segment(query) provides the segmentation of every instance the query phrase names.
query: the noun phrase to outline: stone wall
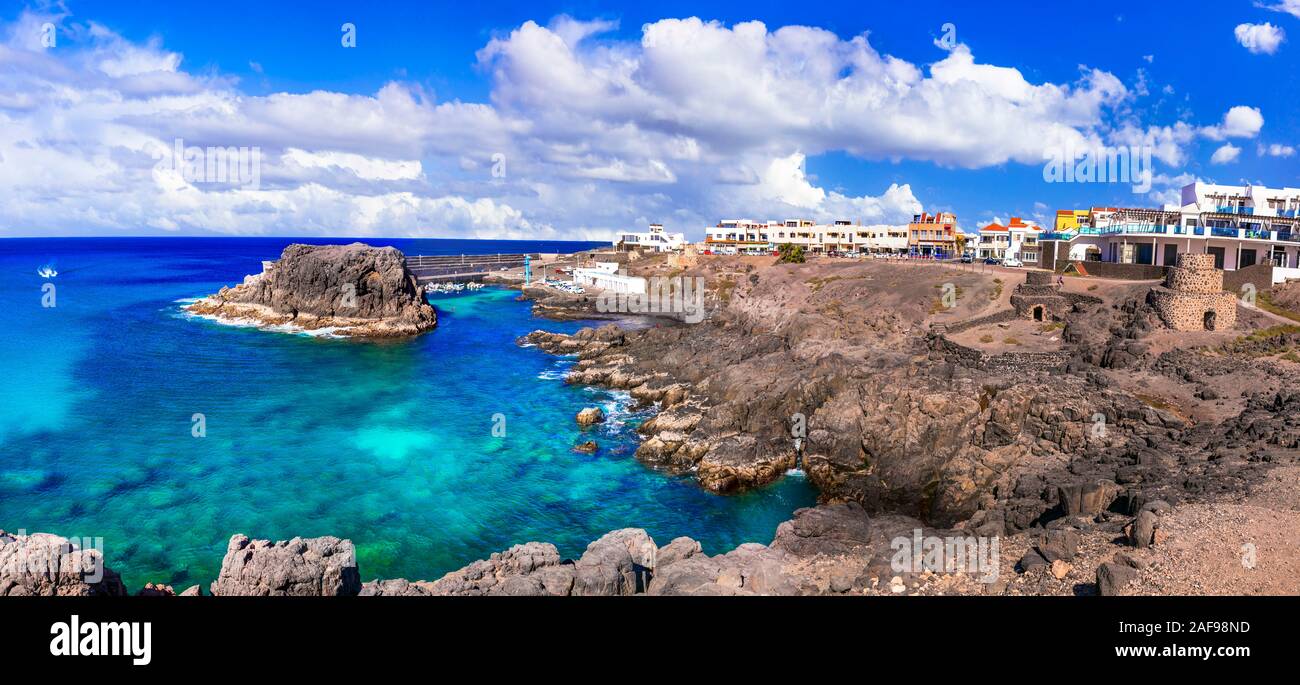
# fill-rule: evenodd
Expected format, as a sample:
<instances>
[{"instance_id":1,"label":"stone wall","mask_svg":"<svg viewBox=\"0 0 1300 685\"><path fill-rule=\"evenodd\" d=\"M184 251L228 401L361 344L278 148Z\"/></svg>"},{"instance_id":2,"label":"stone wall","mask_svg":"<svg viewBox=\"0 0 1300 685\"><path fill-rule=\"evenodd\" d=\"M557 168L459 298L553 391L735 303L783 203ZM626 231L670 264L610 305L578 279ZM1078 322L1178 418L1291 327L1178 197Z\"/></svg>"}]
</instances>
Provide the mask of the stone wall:
<instances>
[{"instance_id":1,"label":"stone wall","mask_svg":"<svg viewBox=\"0 0 1300 685\"><path fill-rule=\"evenodd\" d=\"M1041 271L1028 271L1026 274L1026 285L1035 286L1053 286L1055 277L1053 273Z\"/></svg>"},{"instance_id":2,"label":"stone wall","mask_svg":"<svg viewBox=\"0 0 1300 685\"><path fill-rule=\"evenodd\" d=\"M931 341L931 348L942 353L947 360L956 364L989 372L1013 374L1037 371L1059 371L1067 365L1071 358L1071 353L1065 351L1047 352L1006 352L991 354L954 342L943 335L934 335Z\"/></svg>"},{"instance_id":3,"label":"stone wall","mask_svg":"<svg viewBox=\"0 0 1300 685\"><path fill-rule=\"evenodd\" d=\"M1082 271L1091 276L1102 278L1120 280L1150 280L1163 279L1169 267L1154 265L1132 264L1092 261L1071 261L1074 266L1082 265Z\"/></svg>"},{"instance_id":4,"label":"stone wall","mask_svg":"<svg viewBox=\"0 0 1300 685\"><path fill-rule=\"evenodd\" d=\"M944 330L949 333L957 333L978 326L1005 322L1013 320L1017 318L1017 313L1013 308L996 312L992 314L967 320L944 326Z\"/></svg>"}]
</instances>

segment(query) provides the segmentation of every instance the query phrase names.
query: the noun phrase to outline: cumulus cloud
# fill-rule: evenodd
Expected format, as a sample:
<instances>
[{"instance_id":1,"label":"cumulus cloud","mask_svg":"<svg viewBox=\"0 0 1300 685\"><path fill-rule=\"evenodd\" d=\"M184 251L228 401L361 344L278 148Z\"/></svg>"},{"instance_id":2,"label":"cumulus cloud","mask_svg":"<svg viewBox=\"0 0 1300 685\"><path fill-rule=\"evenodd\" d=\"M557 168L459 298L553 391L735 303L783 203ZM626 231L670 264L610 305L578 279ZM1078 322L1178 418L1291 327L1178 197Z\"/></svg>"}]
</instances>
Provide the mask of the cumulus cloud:
<instances>
[{"instance_id":1,"label":"cumulus cloud","mask_svg":"<svg viewBox=\"0 0 1300 685\"><path fill-rule=\"evenodd\" d=\"M1264 124L1264 120L1259 109L1247 106L1234 106L1225 113L1222 123L1218 125L1204 127L1200 130L1204 136L1212 140L1220 141L1230 138L1252 138L1258 135Z\"/></svg>"},{"instance_id":2,"label":"cumulus cloud","mask_svg":"<svg viewBox=\"0 0 1300 685\"><path fill-rule=\"evenodd\" d=\"M1213 152L1210 160L1212 164L1227 164L1235 161L1240 157L1241 148L1235 146L1230 143L1226 143Z\"/></svg>"},{"instance_id":3,"label":"cumulus cloud","mask_svg":"<svg viewBox=\"0 0 1300 685\"><path fill-rule=\"evenodd\" d=\"M837 152L880 163L913 160L964 170L1011 164L1041 165L1049 151L1129 141L1152 145L1156 157L1171 166L1185 161L1185 149L1198 134L1217 140L1256 136L1264 123L1258 109L1234 106L1217 125L1202 128L1183 122L1161 125L1134 121L1127 106L1136 96L1111 73L1082 66L1071 83L1034 83L1017 68L981 63L967 45L957 43L933 64L919 65L877 51L865 35L845 39L820 28L666 18L643 26L639 41L608 39L617 22L559 17L544 25L529 21L489 41L475 56L491 87L488 102L442 101L416 84L390 82L371 94L316 91L249 96L233 77L186 71L184 57L156 39L133 42L95 23L71 25L66 17L26 13L0 29L0 188L0 232L140 230L448 236L590 238L655 220L697 236L720 216L842 218L885 225L904 222L923 205L905 182L856 196L823 187L803 169L807 158ZM260 149L260 183L256 186L214 183L155 167L180 138L186 146ZM60 24L60 47L48 51L34 37L45 20Z\"/></svg>"},{"instance_id":4,"label":"cumulus cloud","mask_svg":"<svg viewBox=\"0 0 1300 685\"><path fill-rule=\"evenodd\" d=\"M1275 54L1285 38L1285 33L1283 29L1266 22L1262 24L1243 23L1235 27L1234 32L1237 41L1250 52L1254 54Z\"/></svg>"}]
</instances>

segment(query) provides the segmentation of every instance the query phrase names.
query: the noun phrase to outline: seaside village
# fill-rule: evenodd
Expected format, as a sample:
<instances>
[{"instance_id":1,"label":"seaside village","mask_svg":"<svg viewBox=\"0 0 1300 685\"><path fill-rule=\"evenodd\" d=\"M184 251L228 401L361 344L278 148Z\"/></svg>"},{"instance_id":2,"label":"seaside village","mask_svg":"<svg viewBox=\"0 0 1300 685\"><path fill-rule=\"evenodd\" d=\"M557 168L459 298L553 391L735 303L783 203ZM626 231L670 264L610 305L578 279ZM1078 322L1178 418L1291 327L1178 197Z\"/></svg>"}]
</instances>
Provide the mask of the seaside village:
<instances>
[{"instance_id":1,"label":"seaside village","mask_svg":"<svg viewBox=\"0 0 1300 685\"><path fill-rule=\"evenodd\" d=\"M907 226L866 225L846 219L823 225L807 219L766 220L726 219L707 229L703 242L688 242L684 233L670 232L657 223L645 230L620 233L609 250L584 254L577 262L530 269L526 281L573 295L588 293L647 294L651 288L645 276L628 267L647 255L664 255L679 267L709 255L778 256L792 252L798 261L834 259L918 260L998 270L1041 270L1058 274L1051 279L1030 279L1021 287L1059 285L1069 276L1128 281L1163 280L1162 292L1154 295L1170 326L1186 331L1230 327L1235 298L1300 278L1300 188L1219 185L1196 182L1182 188L1180 208L1097 207L1059 210L1051 227L1018 216L963 232L953 212L918 213Z\"/></svg>"}]
</instances>

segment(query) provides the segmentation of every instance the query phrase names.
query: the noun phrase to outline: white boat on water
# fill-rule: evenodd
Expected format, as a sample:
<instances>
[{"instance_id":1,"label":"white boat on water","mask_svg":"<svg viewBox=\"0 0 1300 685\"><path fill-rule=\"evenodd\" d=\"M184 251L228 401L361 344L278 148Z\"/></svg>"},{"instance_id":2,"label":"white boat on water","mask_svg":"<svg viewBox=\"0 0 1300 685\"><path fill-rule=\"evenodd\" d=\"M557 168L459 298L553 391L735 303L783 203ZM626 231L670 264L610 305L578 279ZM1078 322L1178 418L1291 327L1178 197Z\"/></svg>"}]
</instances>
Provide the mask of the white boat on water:
<instances>
[{"instance_id":1,"label":"white boat on water","mask_svg":"<svg viewBox=\"0 0 1300 685\"><path fill-rule=\"evenodd\" d=\"M53 267L46 265L48 266L43 266L38 270L38 274L42 277L47 279L56 277L59 273Z\"/></svg>"}]
</instances>

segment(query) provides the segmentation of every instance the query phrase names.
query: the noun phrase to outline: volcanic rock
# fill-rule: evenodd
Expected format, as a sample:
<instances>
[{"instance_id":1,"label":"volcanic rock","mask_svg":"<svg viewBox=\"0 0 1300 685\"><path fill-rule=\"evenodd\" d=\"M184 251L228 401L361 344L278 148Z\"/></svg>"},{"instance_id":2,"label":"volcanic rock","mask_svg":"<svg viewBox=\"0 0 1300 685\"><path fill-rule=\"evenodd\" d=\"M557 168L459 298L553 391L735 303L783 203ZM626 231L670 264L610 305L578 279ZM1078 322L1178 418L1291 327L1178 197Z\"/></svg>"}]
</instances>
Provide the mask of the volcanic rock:
<instances>
[{"instance_id":1,"label":"volcanic rock","mask_svg":"<svg viewBox=\"0 0 1300 685\"><path fill-rule=\"evenodd\" d=\"M580 426L587 427L603 422L605 418L603 410L598 407L590 407L580 410L576 417L576 421Z\"/></svg>"},{"instance_id":2,"label":"volcanic rock","mask_svg":"<svg viewBox=\"0 0 1300 685\"><path fill-rule=\"evenodd\" d=\"M392 247L377 248L354 242L349 245L312 245L294 244L286 247L278 261L269 264L261 274L247 277L243 283L232 288L223 287L219 292L186 307L189 311L232 321L250 321L262 324L288 326L296 330L332 329L337 334L358 337L380 338L409 336L435 328L437 321L435 311L426 301L414 275L406 268L404 254Z\"/></svg>"},{"instance_id":3,"label":"volcanic rock","mask_svg":"<svg viewBox=\"0 0 1300 685\"><path fill-rule=\"evenodd\" d=\"M28 535L9 534L0 529L0 596L126 596L128 593L118 574L105 566L102 553L96 549L81 549L66 538L46 533L35 533Z\"/></svg>"},{"instance_id":4,"label":"volcanic rock","mask_svg":"<svg viewBox=\"0 0 1300 685\"><path fill-rule=\"evenodd\" d=\"M328 536L308 539L297 538L287 541L250 540L246 535L236 535L231 538L218 578L210 587L214 596L344 596L357 595L361 588L354 548L351 541Z\"/></svg>"},{"instance_id":5,"label":"volcanic rock","mask_svg":"<svg viewBox=\"0 0 1300 685\"><path fill-rule=\"evenodd\" d=\"M1104 596L1114 596L1119 594L1122 589L1137 577L1137 570L1127 564L1109 562L1099 565L1096 574L1096 582L1098 594Z\"/></svg>"}]
</instances>

